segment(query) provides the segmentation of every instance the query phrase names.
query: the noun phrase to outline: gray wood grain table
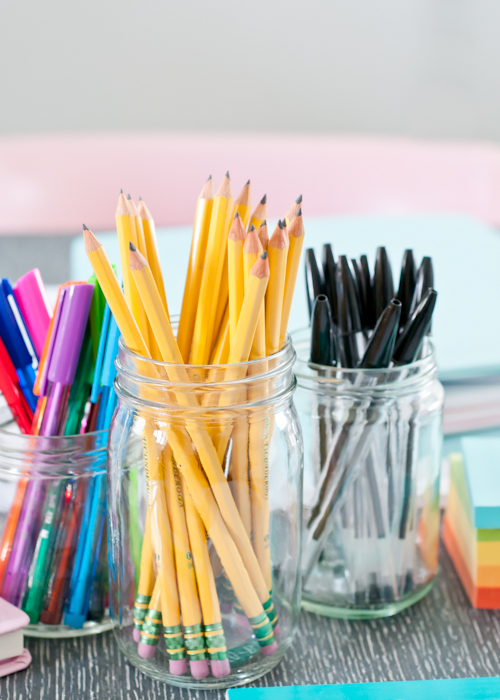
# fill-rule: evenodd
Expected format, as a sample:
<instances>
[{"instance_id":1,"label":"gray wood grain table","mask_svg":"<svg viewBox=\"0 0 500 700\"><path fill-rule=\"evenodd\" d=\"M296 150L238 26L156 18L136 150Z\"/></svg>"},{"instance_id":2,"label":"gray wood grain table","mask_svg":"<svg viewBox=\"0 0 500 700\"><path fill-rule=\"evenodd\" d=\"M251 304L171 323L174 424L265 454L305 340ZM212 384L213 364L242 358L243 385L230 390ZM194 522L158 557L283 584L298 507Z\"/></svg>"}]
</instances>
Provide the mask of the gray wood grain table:
<instances>
[{"instance_id":1,"label":"gray wood grain table","mask_svg":"<svg viewBox=\"0 0 500 700\"><path fill-rule=\"evenodd\" d=\"M446 553L442 550L440 572L433 590L424 600L396 617L370 622L352 622L329 619L302 612L299 633L283 661L269 674L258 681L254 685L288 685L405 680L500 675L500 612L473 610ZM26 643L33 657L33 663L28 670L0 680L0 700L129 700L178 699L223 700L225 691L192 692L171 687L150 679L131 666L120 653L111 632L99 636L60 641L27 639Z\"/></svg>"}]
</instances>

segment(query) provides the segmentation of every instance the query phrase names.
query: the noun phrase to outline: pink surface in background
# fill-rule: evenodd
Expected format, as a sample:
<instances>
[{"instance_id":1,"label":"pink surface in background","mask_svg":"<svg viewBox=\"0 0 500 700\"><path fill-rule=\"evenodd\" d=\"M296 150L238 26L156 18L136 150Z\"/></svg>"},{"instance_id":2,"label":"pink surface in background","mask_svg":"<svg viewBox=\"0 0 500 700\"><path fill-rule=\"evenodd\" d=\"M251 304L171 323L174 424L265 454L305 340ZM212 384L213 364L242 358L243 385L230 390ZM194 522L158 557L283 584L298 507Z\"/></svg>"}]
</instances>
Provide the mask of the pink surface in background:
<instances>
[{"instance_id":1,"label":"pink surface in background","mask_svg":"<svg viewBox=\"0 0 500 700\"><path fill-rule=\"evenodd\" d=\"M93 230L108 230L114 227L114 211L119 189L145 199L158 225L189 224L193 219L196 199L209 173L213 175L216 188L226 169L230 170L235 196L248 178L252 179L253 205L267 192L270 218L281 216L300 192L304 197L304 210L308 215L418 213L465 213L494 224L500 223L500 147L488 144L430 142L387 138L318 135L137 133L124 134L47 135L0 139L0 191L3 197L0 212L0 235L19 233L80 233L83 221Z\"/></svg>"}]
</instances>

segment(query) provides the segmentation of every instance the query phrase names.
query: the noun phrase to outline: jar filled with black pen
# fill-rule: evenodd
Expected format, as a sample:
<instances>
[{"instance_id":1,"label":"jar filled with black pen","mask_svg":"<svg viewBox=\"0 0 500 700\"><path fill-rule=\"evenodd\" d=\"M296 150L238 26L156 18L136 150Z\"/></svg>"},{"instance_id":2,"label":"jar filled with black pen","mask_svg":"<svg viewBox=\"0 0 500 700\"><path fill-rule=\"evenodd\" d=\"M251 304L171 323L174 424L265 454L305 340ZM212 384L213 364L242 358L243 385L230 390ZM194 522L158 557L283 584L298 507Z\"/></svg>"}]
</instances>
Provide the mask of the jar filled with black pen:
<instances>
[{"instance_id":1,"label":"jar filled with black pen","mask_svg":"<svg viewBox=\"0 0 500 700\"><path fill-rule=\"evenodd\" d=\"M304 436L303 587L302 607L323 615L358 619L390 616L420 600L430 590L437 570L439 534L439 489L442 437L443 389L438 379L436 357L431 334L433 313L437 299L431 258L424 256L418 269L411 249L405 252L397 290L386 248L378 248L373 270L366 255L350 260L344 254L335 259L331 244L325 244L320 265L312 248L305 252L306 281L311 327L295 333L297 391L296 402Z\"/></svg>"}]
</instances>

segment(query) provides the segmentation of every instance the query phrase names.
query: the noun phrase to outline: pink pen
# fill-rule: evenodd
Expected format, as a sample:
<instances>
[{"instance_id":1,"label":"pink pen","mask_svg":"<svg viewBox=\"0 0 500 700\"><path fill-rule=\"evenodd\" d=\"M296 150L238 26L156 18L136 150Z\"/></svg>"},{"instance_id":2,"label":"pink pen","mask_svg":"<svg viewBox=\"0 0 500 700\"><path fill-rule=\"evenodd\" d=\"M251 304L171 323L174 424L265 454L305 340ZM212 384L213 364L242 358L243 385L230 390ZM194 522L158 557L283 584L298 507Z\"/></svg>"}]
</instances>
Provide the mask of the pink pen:
<instances>
[{"instance_id":1,"label":"pink pen","mask_svg":"<svg viewBox=\"0 0 500 700\"><path fill-rule=\"evenodd\" d=\"M38 358L40 358L42 353L52 313L43 282L39 270L35 268L20 278L17 282L14 288L14 295L20 310Z\"/></svg>"},{"instance_id":2,"label":"pink pen","mask_svg":"<svg viewBox=\"0 0 500 700\"><path fill-rule=\"evenodd\" d=\"M48 388L48 397L39 436L54 436L62 433L69 391L74 380L92 297L94 286L87 284L76 284L64 288L62 292L58 322L53 329L55 335L52 345L52 351L47 372ZM21 605L27 578L41 520L46 492L45 480L38 478L35 469L34 478L28 483L11 553L2 588L2 597L15 605Z\"/></svg>"}]
</instances>

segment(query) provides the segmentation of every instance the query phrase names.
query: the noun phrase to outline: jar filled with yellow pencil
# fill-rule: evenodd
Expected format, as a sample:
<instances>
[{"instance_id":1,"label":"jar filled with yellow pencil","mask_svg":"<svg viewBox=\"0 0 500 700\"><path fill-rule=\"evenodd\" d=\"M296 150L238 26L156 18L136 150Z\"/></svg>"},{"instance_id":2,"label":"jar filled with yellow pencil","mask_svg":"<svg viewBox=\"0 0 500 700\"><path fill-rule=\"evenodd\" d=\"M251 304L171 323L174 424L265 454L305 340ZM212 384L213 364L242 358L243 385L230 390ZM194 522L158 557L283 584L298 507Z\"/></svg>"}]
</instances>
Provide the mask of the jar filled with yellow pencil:
<instances>
[{"instance_id":1,"label":"jar filled with yellow pencil","mask_svg":"<svg viewBox=\"0 0 500 700\"><path fill-rule=\"evenodd\" d=\"M249 181L233 203L229 172L214 195L210 177L197 202L192 243L180 319L170 319L153 218L146 206L120 194L116 215L123 279L123 291L98 238L85 226L84 235L87 254L122 336L118 348L116 389L118 402L108 441L108 519L110 575L110 610L118 644L130 662L152 677L177 686L193 688L225 688L250 682L268 672L280 661L293 639L300 611L300 565L303 451L301 430L293 403L295 351L286 332L304 236L301 202L297 201L268 236L265 195L252 213ZM131 544L142 540L141 550Z\"/></svg>"}]
</instances>

